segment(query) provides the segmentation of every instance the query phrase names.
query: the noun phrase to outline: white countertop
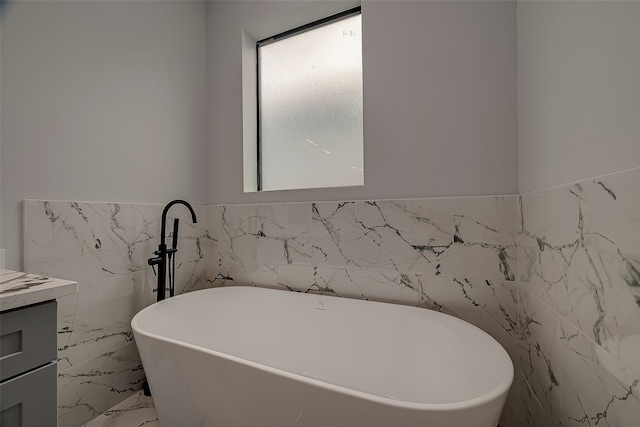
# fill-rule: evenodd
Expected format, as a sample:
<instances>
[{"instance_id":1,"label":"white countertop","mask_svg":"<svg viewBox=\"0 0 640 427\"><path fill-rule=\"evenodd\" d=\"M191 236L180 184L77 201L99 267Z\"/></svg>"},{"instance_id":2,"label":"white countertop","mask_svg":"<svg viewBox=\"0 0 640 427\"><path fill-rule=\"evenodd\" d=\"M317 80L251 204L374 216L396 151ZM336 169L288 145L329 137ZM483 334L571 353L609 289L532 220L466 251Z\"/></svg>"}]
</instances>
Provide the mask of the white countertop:
<instances>
[{"instance_id":1,"label":"white countertop","mask_svg":"<svg viewBox=\"0 0 640 427\"><path fill-rule=\"evenodd\" d=\"M77 282L59 279L50 278L38 275L30 274L8 270L0 270L0 311L16 308L58 298L77 293Z\"/></svg>"}]
</instances>

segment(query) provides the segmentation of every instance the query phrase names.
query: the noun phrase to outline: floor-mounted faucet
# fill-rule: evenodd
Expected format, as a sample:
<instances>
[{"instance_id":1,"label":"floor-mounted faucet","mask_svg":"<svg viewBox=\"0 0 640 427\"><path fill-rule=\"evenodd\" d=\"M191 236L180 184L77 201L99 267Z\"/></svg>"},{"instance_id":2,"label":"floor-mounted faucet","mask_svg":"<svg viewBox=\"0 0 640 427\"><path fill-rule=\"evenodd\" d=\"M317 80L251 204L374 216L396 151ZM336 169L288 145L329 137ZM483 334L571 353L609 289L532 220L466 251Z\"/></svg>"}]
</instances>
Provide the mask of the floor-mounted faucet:
<instances>
[{"instance_id":1,"label":"floor-mounted faucet","mask_svg":"<svg viewBox=\"0 0 640 427\"><path fill-rule=\"evenodd\" d=\"M157 302L166 298L166 284L167 272L169 272L170 284L170 296L173 296L174 291L175 265L175 259L174 255L177 250L178 226L179 222L178 219L174 219L174 224L172 244L172 248L168 249L165 242L166 234L166 219L169 209L176 204L183 204L188 208L191 214L193 223L197 223L196 215L191 205L187 202L183 200L178 199L170 202L165 206L162 213L161 234L158 250L153 253L157 256L148 259L148 264L152 266L158 265L157 280ZM172 256L174 261L173 268L172 274L170 264Z\"/></svg>"}]
</instances>

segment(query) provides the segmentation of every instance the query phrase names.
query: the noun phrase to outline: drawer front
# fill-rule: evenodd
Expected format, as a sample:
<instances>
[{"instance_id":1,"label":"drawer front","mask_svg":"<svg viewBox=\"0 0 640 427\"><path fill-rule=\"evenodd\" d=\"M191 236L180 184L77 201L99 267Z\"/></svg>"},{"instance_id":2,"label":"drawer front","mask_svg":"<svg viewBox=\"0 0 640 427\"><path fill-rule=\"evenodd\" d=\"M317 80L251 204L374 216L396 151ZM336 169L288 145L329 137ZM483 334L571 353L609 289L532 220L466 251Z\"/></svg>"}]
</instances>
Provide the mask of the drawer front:
<instances>
[{"instance_id":1,"label":"drawer front","mask_svg":"<svg viewBox=\"0 0 640 427\"><path fill-rule=\"evenodd\" d=\"M57 363L52 363L23 375L8 380L0 384L0 426L5 427L57 427L57 387L56 383L57 377Z\"/></svg>"},{"instance_id":2,"label":"drawer front","mask_svg":"<svg viewBox=\"0 0 640 427\"><path fill-rule=\"evenodd\" d=\"M50 301L45 303L30 306L0 313L0 377L2 381L53 361L57 358L57 326L56 309L57 305L55 301Z\"/></svg>"}]
</instances>

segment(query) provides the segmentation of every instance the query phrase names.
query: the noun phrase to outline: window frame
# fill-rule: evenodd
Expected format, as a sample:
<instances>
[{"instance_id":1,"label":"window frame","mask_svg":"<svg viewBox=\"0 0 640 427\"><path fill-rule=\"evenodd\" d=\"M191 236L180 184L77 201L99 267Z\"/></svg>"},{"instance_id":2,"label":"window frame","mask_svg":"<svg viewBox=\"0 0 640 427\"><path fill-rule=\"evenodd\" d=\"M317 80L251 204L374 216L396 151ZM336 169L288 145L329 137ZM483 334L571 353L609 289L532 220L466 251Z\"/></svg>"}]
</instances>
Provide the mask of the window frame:
<instances>
[{"instance_id":1,"label":"window frame","mask_svg":"<svg viewBox=\"0 0 640 427\"><path fill-rule=\"evenodd\" d=\"M360 5L331 15L274 35L256 41L255 46L256 74L256 117L257 121L256 125L257 141L256 153L257 169L257 192L263 191L262 184L262 129L261 111L260 107L261 103L260 54L260 47L315 29L327 24L330 24L355 15L362 14Z\"/></svg>"}]
</instances>

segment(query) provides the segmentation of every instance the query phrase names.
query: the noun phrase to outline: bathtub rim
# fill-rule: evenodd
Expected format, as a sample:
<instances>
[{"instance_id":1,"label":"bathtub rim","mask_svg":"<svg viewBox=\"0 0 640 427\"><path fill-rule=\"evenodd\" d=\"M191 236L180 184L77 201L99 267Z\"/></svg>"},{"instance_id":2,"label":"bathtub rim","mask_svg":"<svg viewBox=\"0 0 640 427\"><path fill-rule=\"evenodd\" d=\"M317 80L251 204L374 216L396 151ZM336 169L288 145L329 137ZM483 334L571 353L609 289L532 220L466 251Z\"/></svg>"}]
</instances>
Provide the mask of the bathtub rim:
<instances>
[{"instance_id":1,"label":"bathtub rim","mask_svg":"<svg viewBox=\"0 0 640 427\"><path fill-rule=\"evenodd\" d=\"M341 393L380 404L392 406L404 409L423 411L450 411L472 409L498 400L502 394L506 398L514 380L514 367L511 358L502 345L487 333L481 329L470 323L451 315L433 310L440 315L452 317L480 331L499 346L505 354L509 362L509 371L490 392L474 398L452 403L423 403L398 400L337 385L324 381L291 372L197 345L164 336L143 330L138 323L138 319L143 316L145 311L149 311L158 304L167 304L174 298L180 298L198 292L237 287L254 288L275 291L283 291L278 289L239 285L235 286L203 289L175 296L170 299L155 303L141 310L132 318L131 325L134 335L138 334L170 344L180 346L238 363L273 374L314 386L324 388L334 392ZM353 300L355 301L368 302L376 304L393 304L383 302L363 300ZM409 308L419 308L410 306L402 306Z\"/></svg>"}]
</instances>

